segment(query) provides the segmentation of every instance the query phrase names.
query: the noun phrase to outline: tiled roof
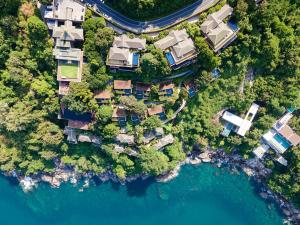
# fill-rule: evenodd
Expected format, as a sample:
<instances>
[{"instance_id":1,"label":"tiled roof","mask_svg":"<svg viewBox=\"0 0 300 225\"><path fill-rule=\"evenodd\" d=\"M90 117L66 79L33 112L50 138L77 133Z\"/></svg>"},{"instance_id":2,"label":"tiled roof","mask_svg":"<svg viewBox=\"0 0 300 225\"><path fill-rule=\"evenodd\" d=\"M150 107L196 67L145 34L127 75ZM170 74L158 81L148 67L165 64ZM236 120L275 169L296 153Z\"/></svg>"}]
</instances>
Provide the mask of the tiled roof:
<instances>
[{"instance_id":1,"label":"tiled roof","mask_svg":"<svg viewBox=\"0 0 300 225\"><path fill-rule=\"evenodd\" d=\"M118 107L114 108L112 116L114 118L122 117L126 117L126 113L125 109L122 109Z\"/></svg>"},{"instance_id":2,"label":"tiled roof","mask_svg":"<svg viewBox=\"0 0 300 225\"><path fill-rule=\"evenodd\" d=\"M120 90L126 89L130 89L132 88L131 84L131 80L114 80L114 89L122 89Z\"/></svg>"},{"instance_id":3,"label":"tiled roof","mask_svg":"<svg viewBox=\"0 0 300 225\"><path fill-rule=\"evenodd\" d=\"M110 99L111 97L111 91L107 90L97 90L96 92L95 90L94 97L96 99Z\"/></svg>"},{"instance_id":4,"label":"tiled roof","mask_svg":"<svg viewBox=\"0 0 300 225\"><path fill-rule=\"evenodd\" d=\"M148 113L150 116L159 114L160 113L164 112L164 109L162 105L157 105L153 107L148 109Z\"/></svg>"},{"instance_id":5,"label":"tiled roof","mask_svg":"<svg viewBox=\"0 0 300 225\"><path fill-rule=\"evenodd\" d=\"M174 83L161 83L159 87L160 91L161 90L173 89L175 87Z\"/></svg>"},{"instance_id":6,"label":"tiled roof","mask_svg":"<svg viewBox=\"0 0 300 225\"><path fill-rule=\"evenodd\" d=\"M286 125L282 127L278 132L285 138L292 143L293 146L295 146L299 144L300 142L300 136L296 134L290 126Z\"/></svg>"},{"instance_id":7,"label":"tiled roof","mask_svg":"<svg viewBox=\"0 0 300 225\"><path fill-rule=\"evenodd\" d=\"M151 91L151 84L149 84L137 82L136 86L136 90L141 91Z\"/></svg>"},{"instance_id":8,"label":"tiled roof","mask_svg":"<svg viewBox=\"0 0 300 225\"><path fill-rule=\"evenodd\" d=\"M70 120L68 120L68 127L75 129L88 130L89 130L89 128L90 122L86 121Z\"/></svg>"},{"instance_id":9,"label":"tiled roof","mask_svg":"<svg viewBox=\"0 0 300 225\"><path fill-rule=\"evenodd\" d=\"M188 37L188 35L185 29L181 30L174 30L169 33L169 35L162 39L154 43L155 47L160 49L164 50L177 44L178 43L183 41L187 39Z\"/></svg>"},{"instance_id":10,"label":"tiled roof","mask_svg":"<svg viewBox=\"0 0 300 225\"><path fill-rule=\"evenodd\" d=\"M113 44L113 46L115 46L119 48L138 49L145 49L146 45L146 39L134 38L132 39L127 36L127 35L124 34L118 37L115 37Z\"/></svg>"},{"instance_id":11,"label":"tiled roof","mask_svg":"<svg viewBox=\"0 0 300 225\"><path fill-rule=\"evenodd\" d=\"M130 57L130 51L128 49L124 49L118 48L114 46L115 47L111 47L109 51L108 58L110 60L124 61L128 61Z\"/></svg>"}]
</instances>

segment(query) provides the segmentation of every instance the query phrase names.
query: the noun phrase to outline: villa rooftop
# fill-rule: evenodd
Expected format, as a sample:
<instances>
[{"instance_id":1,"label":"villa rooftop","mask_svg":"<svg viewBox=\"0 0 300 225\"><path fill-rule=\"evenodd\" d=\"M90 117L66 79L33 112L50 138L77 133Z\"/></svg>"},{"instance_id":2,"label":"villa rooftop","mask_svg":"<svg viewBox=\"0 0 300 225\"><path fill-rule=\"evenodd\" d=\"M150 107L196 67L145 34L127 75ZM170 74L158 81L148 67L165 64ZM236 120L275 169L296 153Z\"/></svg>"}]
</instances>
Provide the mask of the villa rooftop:
<instances>
[{"instance_id":1,"label":"villa rooftop","mask_svg":"<svg viewBox=\"0 0 300 225\"><path fill-rule=\"evenodd\" d=\"M196 47L195 46L193 41L188 35L185 29L181 30L174 30L170 32L168 36L154 43L155 47L165 51L165 55L168 61L170 66L174 69L178 69L182 66L192 63L192 61L197 55Z\"/></svg>"},{"instance_id":2,"label":"villa rooftop","mask_svg":"<svg viewBox=\"0 0 300 225\"><path fill-rule=\"evenodd\" d=\"M231 113L232 112L225 111L222 117L222 119L226 121L227 123L223 132L222 133L223 136L227 137L230 133L231 130L235 131L238 135L243 136L245 136L246 133L250 128L252 124L252 122L259 108L259 107L257 104L253 103L247 113L244 119Z\"/></svg>"},{"instance_id":3,"label":"villa rooftop","mask_svg":"<svg viewBox=\"0 0 300 225\"><path fill-rule=\"evenodd\" d=\"M220 10L209 15L205 21L201 24L201 30L204 34L208 40L209 45L213 48L215 52L219 52L220 50L228 45L234 40L236 39L237 35L236 35L239 29L238 28L235 24L229 22L226 24L222 21L233 13L233 8L226 4Z\"/></svg>"},{"instance_id":4,"label":"villa rooftop","mask_svg":"<svg viewBox=\"0 0 300 225\"><path fill-rule=\"evenodd\" d=\"M53 28L53 32L52 37L55 38L59 39L61 41L69 41L84 40L83 29L75 28L77 27L73 26L71 21L65 21L65 24L61 26Z\"/></svg>"},{"instance_id":5,"label":"villa rooftop","mask_svg":"<svg viewBox=\"0 0 300 225\"><path fill-rule=\"evenodd\" d=\"M98 90L94 92L94 98L97 99L110 99L112 96L112 94L110 90Z\"/></svg>"},{"instance_id":6,"label":"villa rooftop","mask_svg":"<svg viewBox=\"0 0 300 225\"><path fill-rule=\"evenodd\" d=\"M54 7L53 8L53 18L50 19L67 20L69 20L77 22L83 22L85 17L85 14L86 10L85 5L78 0L54 0L53 3Z\"/></svg>"},{"instance_id":7,"label":"villa rooftop","mask_svg":"<svg viewBox=\"0 0 300 225\"><path fill-rule=\"evenodd\" d=\"M174 30L169 33L169 35L162 39L154 43L155 47L160 49L165 50L175 45L180 42L184 41L184 40L188 39L188 35L185 29L181 30Z\"/></svg>"},{"instance_id":8,"label":"villa rooftop","mask_svg":"<svg viewBox=\"0 0 300 225\"><path fill-rule=\"evenodd\" d=\"M126 117L127 116L126 111L126 110L122 108L117 107L115 108L114 108L112 116L114 118Z\"/></svg>"},{"instance_id":9,"label":"villa rooftop","mask_svg":"<svg viewBox=\"0 0 300 225\"><path fill-rule=\"evenodd\" d=\"M298 145L300 142L300 136L296 134L293 130L289 125L286 125L284 126L277 132L286 139L294 146Z\"/></svg>"},{"instance_id":10,"label":"villa rooftop","mask_svg":"<svg viewBox=\"0 0 300 225\"><path fill-rule=\"evenodd\" d=\"M122 144L133 145L135 143L135 139L133 135L121 134L119 134L118 136L117 134L116 141L121 143Z\"/></svg>"},{"instance_id":11,"label":"villa rooftop","mask_svg":"<svg viewBox=\"0 0 300 225\"><path fill-rule=\"evenodd\" d=\"M142 82L137 82L136 85L136 90L139 91L147 91L147 92L151 91L151 84L141 83Z\"/></svg>"},{"instance_id":12,"label":"villa rooftop","mask_svg":"<svg viewBox=\"0 0 300 225\"><path fill-rule=\"evenodd\" d=\"M114 89L117 90L131 89L132 88L131 81L132 80L114 80Z\"/></svg>"},{"instance_id":13,"label":"villa rooftop","mask_svg":"<svg viewBox=\"0 0 300 225\"><path fill-rule=\"evenodd\" d=\"M108 56L108 60L111 62L116 61L124 61L129 62L130 56L131 54L129 50L128 49L124 49L118 48L114 46L110 48Z\"/></svg>"},{"instance_id":14,"label":"villa rooftop","mask_svg":"<svg viewBox=\"0 0 300 225\"><path fill-rule=\"evenodd\" d=\"M70 128L83 130L87 130L91 129L89 127L91 123L87 121L70 120L68 120L68 121L68 127Z\"/></svg>"},{"instance_id":15,"label":"villa rooftop","mask_svg":"<svg viewBox=\"0 0 300 225\"><path fill-rule=\"evenodd\" d=\"M135 49L145 49L146 45L146 39L134 38L130 38L126 35L124 34L118 37L115 37L113 44L113 46L117 47L118 48Z\"/></svg>"},{"instance_id":16,"label":"villa rooftop","mask_svg":"<svg viewBox=\"0 0 300 225\"><path fill-rule=\"evenodd\" d=\"M174 83L168 83L170 82L166 83L161 83L159 86L159 90L162 91L169 89L173 89L175 87Z\"/></svg>"},{"instance_id":17,"label":"villa rooftop","mask_svg":"<svg viewBox=\"0 0 300 225\"><path fill-rule=\"evenodd\" d=\"M148 111L149 116L151 116L159 114L164 112L164 109L162 105L157 105L153 107L148 109L147 111Z\"/></svg>"},{"instance_id":18,"label":"villa rooftop","mask_svg":"<svg viewBox=\"0 0 300 225\"><path fill-rule=\"evenodd\" d=\"M279 119L268 132L263 135L262 140L269 146L279 154L283 154L289 148L293 146L297 146L300 142L300 136L293 131L293 130L288 124L289 121L292 117L293 116L291 112L287 112L284 116Z\"/></svg>"}]
</instances>

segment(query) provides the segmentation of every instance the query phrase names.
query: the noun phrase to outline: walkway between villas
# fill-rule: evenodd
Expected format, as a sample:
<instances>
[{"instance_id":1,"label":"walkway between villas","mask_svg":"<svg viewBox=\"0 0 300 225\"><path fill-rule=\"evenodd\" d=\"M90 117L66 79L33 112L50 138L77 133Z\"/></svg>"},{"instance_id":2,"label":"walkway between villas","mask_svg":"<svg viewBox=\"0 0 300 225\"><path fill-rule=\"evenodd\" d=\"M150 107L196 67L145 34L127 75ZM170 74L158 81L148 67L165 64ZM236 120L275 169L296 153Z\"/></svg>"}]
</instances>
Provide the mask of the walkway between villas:
<instances>
[{"instance_id":1,"label":"walkway between villas","mask_svg":"<svg viewBox=\"0 0 300 225\"><path fill-rule=\"evenodd\" d=\"M102 0L83 0L88 4L92 10L98 14L103 17L109 22L118 27L127 31L132 32L136 34L149 33L159 32L168 28L174 26L195 16L212 7L217 4L220 0L199 0L192 4L172 14L155 20L149 21L145 21L145 22L133 20L121 14L108 6L104 4Z\"/></svg>"},{"instance_id":2,"label":"walkway between villas","mask_svg":"<svg viewBox=\"0 0 300 225\"><path fill-rule=\"evenodd\" d=\"M193 74L193 71L192 70L189 70L185 71L181 73L169 76L164 78L166 80L173 79L181 77L186 76Z\"/></svg>"},{"instance_id":3,"label":"walkway between villas","mask_svg":"<svg viewBox=\"0 0 300 225\"><path fill-rule=\"evenodd\" d=\"M186 104L187 103L185 99L183 99L181 105L176 111L171 118L164 121L163 120L163 124L166 124L175 119L180 112L185 108Z\"/></svg>"}]
</instances>

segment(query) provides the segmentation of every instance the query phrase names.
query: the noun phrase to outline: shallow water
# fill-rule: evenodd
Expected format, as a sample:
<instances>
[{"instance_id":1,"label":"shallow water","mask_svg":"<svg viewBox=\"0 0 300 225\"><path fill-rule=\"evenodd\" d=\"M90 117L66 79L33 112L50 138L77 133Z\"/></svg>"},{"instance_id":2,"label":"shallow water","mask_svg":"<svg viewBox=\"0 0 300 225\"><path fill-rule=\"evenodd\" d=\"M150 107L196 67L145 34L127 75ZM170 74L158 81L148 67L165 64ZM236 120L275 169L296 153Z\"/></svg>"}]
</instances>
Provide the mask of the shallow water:
<instances>
[{"instance_id":1,"label":"shallow water","mask_svg":"<svg viewBox=\"0 0 300 225\"><path fill-rule=\"evenodd\" d=\"M35 191L26 194L15 184L0 176L0 224L7 225L100 225L135 225L183 225L187 224L214 225L282 225L282 217L275 206L262 200L255 191L255 186L248 177L242 174L233 173L226 169L219 169L209 165L201 165L197 167L185 166L177 178L168 183L157 183L152 180L140 181L124 186L108 183L93 185L79 193L80 187L74 187L70 184L63 185L58 189L53 189L46 185L40 185Z\"/></svg>"}]
</instances>

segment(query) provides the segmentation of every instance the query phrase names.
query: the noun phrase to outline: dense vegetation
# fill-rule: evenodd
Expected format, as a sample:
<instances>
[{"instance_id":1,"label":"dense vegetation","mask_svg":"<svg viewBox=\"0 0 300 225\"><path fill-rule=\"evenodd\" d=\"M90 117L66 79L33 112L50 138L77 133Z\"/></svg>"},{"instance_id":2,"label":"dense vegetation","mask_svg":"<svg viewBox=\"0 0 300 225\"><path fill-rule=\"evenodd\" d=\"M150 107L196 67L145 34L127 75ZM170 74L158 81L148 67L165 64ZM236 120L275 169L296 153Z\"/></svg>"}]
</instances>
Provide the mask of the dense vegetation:
<instances>
[{"instance_id":1,"label":"dense vegetation","mask_svg":"<svg viewBox=\"0 0 300 225\"><path fill-rule=\"evenodd\" d=\"M195 2L197 0L106 0L105 3L112 7L123 14L131 18L139 20L146 20L153 19L169 14L189 5Z\"/></svg>"},{"instance_id":2,"label":"dense vegetation","mask_svg":"<svg viewBox=\"0 0 300 225\"><path fill-rule=\"evenodd\" d=\"M143 172L158 175L175 167L178 162L182 161L187 153L207 146L222 147L229 153L236 149L246 158L252 157L252 149L257 146L260 136L269 129L275 120L281 116L288 107L300 108L300 66L299 53L300 19L299 2L291 0L269 0L258 7L250 0L229 0L230 4L235 7L234 19L241 29L237 40L218 56L213 53L200 33L200 24L210 12L217 10L220 6L215 7L200 16L200 22L193 24L183 23L180 28L185 27L195 42L199 52L198 63L188 68L195 71L194 79L199 89L197 96L189 100L188 106L174 123L165 126L165 130L177 136L176 142L161 152L142 147L136 157L129 154L132 150L129 146L123 154L115 151L111 141L115 135L119 133L119 127L110 120L112 112L111 107L98 107L92 96L94 90L108 88L109 81L113 78L125 78L148 81L169 75L171 72L161 52L153 47L152 43L159 38L165 36L169 31L163 32L156 38L146 37L149 44L141 60L141 67L137 74L112 74L106 70L105 63L106 56L115 34L112 29L105 27L105 21L100 18L91 18L90 11L83 25L85 32L84 52L88 62L84 67L83 83L71 84L71 93L61 100L71 109L78 112L90 111L95 114L96 122L91 129L94 133L102 136L104 143L101 148L86 144L73 146L68 144L63 136L63 122L56 120L59 109L59 100L57 95L56 68L52 54L53 42L34 5L25 1L9 1L0 0L0 6L5 9L0 17L0 168L4 171L17 171L28 175L42 172L53 172L54 166L53 159L61 159L64 163L74 166L78 172L91 172L99 173L111 168L121 180L127 176ZM266 163L274 171L268 182L272 189L279 192L300 205L300 147L288 151L284 156L289 162L289 166L285 169L267 158ZM243 114L254 100L262 106L251 131L243 138L233 135L225 139L219 136L222 127L216 114L225 108ZM144 120L139 126L127 125L129 133L137 133L139 144L142 132L161 126L161 121L156 117L151 117ZM142 115L146 105L132 98L118 98L129 110ZM165 101L166 108L170 113L175 109L182 98L187 98L187 93L183 90L176 98ZM300 114L298 109L290 124L300 134ZM211 75L211 70L217 67L221 72L221 77L214 79ZM157 101L157 85L153 85L151 97ZM252 70L255 78L248 80ZM174 81L180 83L182 78Z\"/></svg>"}]
</instances>

